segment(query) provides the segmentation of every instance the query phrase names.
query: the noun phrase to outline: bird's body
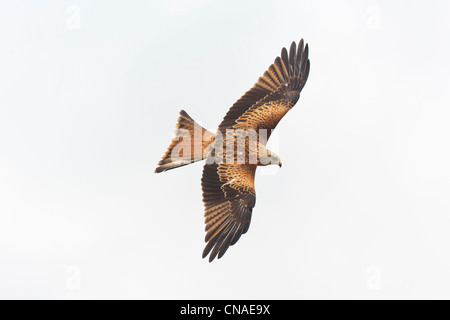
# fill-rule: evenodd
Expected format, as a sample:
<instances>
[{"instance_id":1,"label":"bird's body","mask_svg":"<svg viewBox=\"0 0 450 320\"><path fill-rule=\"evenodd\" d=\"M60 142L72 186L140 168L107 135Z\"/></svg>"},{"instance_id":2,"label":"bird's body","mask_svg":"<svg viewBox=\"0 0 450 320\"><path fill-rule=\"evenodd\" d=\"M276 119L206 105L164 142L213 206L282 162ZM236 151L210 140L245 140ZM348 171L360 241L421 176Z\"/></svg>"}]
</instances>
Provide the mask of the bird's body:
<instances>
[{"instance_id":1,"label":"bird's body","mask_svg":"<svg viewBox=\"0 0 450 320\"><path fill-rule=\"evenodd\" d=\"M210 253L209 262L216 257L221 258L228 248L239 240L240 236L248 231L256 198L254 180L257 167L273 164L281 166L280 158L265 147L272 131L286 114L297 102L308 77L310 65L308 57L308 45L304 46L302 39L298 46L293 42L288 53L284 47L281 54L252 88L243 95L229 110L215 134L203 128L194 121L185 111L181 111L177 126L176 137L164 156L155 172L161 172L206 159L202 179L203 201L205 206L206 242L208 242L203 253L203 258Z\"/></svg>"}]
</instances>

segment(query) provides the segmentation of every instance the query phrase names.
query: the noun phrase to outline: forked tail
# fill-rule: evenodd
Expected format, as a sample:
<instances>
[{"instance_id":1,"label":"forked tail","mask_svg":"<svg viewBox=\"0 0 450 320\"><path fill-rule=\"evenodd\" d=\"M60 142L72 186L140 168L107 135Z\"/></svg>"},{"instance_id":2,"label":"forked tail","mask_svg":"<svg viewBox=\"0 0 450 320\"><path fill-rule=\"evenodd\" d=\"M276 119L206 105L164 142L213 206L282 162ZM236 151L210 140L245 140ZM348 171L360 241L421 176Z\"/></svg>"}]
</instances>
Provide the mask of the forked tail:
<instances>
[{"instance_id":1,"label":"forked tail","mask_svg":"<svg viewBox=\"0 0 450 320\"><path fill-rule=\"evenodd\" d=\"M181 109L175 133L175 137L159 164L154 173L159 173L196 162L204 159L205 150L214 140L215 135L198 124L183 110Z\"/></svg>"}]
</instances>

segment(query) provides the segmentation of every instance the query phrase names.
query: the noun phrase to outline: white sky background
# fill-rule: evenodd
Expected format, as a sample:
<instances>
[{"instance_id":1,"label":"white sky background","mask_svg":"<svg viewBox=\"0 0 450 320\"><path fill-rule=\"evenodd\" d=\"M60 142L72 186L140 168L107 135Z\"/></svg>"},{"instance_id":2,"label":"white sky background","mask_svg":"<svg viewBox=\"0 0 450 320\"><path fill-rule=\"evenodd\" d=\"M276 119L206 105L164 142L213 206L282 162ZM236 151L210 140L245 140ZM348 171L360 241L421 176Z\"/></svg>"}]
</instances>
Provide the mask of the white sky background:
<instances>
[{"instance_id":1,"label":"white sky background","mask_svg":"<svg viewBox=\"0 0 450 320\"><path fill-rule=\"evenodd\" d=\"M386 298L450 298L450 153L449 149L450 91L450 4L446 1L127 1L10 1L0 2L0 184L0 298L157 298L212 299ZM257 202L249 232L219 260L210 263L200 258L204 245L203 205L201 199L201 163L157 175L152 172L169 144L180 108L213 132L233 102L246 92L280 53L282 47L303 37L310 45L311 73L297 106L282 120L272 145L283 160L282 170L259 171L256 182Z\"/></svg>"}]
</instances>

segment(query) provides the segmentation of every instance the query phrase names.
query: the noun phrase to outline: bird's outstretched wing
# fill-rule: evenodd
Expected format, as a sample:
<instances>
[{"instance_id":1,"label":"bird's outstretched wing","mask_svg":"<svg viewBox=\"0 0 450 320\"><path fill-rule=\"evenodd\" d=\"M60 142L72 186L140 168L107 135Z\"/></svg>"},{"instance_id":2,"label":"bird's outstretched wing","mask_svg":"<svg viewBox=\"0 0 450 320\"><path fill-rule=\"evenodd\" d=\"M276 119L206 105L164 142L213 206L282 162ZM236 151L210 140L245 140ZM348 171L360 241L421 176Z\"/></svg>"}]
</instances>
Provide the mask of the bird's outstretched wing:
<instances>
[{"instance_id":1,"label":"bird's outstretched wing","mask_svg":"<svg viewBox=\"0 0 450 320\"><path fill-rule=\"evenodd\" d=\"M247 232L250 224L252 212L256 199L254 184L255 173L257 166L253 164L241 164L216 163L205 165L202 178L203 200L205 207L206 239L207 244L203 253L203 257L209 255L209 261L222 257L230 246L235 244L239 239L241 235ZM298 46L293 42L288 52L284 47L280 55L252 88L243 95L229 110L219 127L218 131L225 138L227 129L255 129L258 133L260 129L267 129L267 140L271 132L283 117L296 103L308 77L310 66L308 58L308 46L301 40ZM223 139L224 147L227 140Z\"/></svg>"},{"instance_id":2,"label":"bird's outstretched wing","mask_svg":"<svg viewBox=\"0 0 450 320\"><path fill-rule=\"evenodd\" d=\"M310 64L308 57L308 43L304 47L304 42L302 38L298 46L293 42L288 53L285 47L282 49L281 56L276 58L274 62L252 88L243 95L229 110L219 127L219 130L224 136L227 129L241 129L245 130L252 129L267 129L267 139L269 138L271 131L291 108L295 105L306 82L309 74Z\"/></svg>"},{"instance_id":3,"label":"bird's outstretched wing","mask_svg":"<svg viewBox=\"0 0 450 320\"><path fill-rule=\"evenodd\" d=\"M203 258L210 254L209 259L210 263L217 255L220 259L230 246L235 244L239 239L241 235L247 232L250 224L252 212L256 199L255 194L254 181L256 165L244 164L215 164L205 164L202 179L203 200L205 207L205 221L206 225L205 230L207 233L205 239L207 243L203 253Z\"/></svg>"}]
</instances>

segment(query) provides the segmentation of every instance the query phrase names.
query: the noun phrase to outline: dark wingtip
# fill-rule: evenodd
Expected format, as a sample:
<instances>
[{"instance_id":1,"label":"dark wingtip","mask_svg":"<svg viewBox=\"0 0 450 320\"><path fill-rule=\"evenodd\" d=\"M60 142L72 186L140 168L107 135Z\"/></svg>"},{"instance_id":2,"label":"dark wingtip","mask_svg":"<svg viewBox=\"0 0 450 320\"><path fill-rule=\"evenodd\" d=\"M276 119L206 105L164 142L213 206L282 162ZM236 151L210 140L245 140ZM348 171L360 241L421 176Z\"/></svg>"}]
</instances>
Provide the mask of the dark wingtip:
<instances>
[{"instance_id":1,"label":"dark wingtip","mask_svg":"<svg viewBox=\"0 0 450 320\"><path fill-rule=\"evenodd\" d=\"M281 58L285 64L288 62L288 52L286 48L284 47L283 46L281 53Z\"/></svg>"},{"instance_id":2,"label":"dark wingtip","mask_svg":"<svg viewBox=\"0 0 450 320\"><path fill-rule=\"evenodd\" d=\"M309 54L309 46L307 43L305 46L304 52L305 58L307 58Z\"/></svg>"},{"instance_id":3,"label":"dark wingtip","mask_svg":"<svg viewBox=\"0 0 450 320\"><path fill-rule=\"evenodd\" d=\"M210 251L206 252L205 251L207 250L204 250L202 254L202 259L206 258L208 256L209 252ZM215 256L211 255L210 255L208 259L209 264L210 263L214 260Z\"/></svg>"},{"instance_id":4,"label":"dark wingtip","mask_svg":"<svg viewBox=\"0 0 450 320\"><path fill-rule=\"evenodd\" d=\"M301 40L299 42L299 46L304 46L304 40L302 37Z\"/></svg>"}]
</instances>

